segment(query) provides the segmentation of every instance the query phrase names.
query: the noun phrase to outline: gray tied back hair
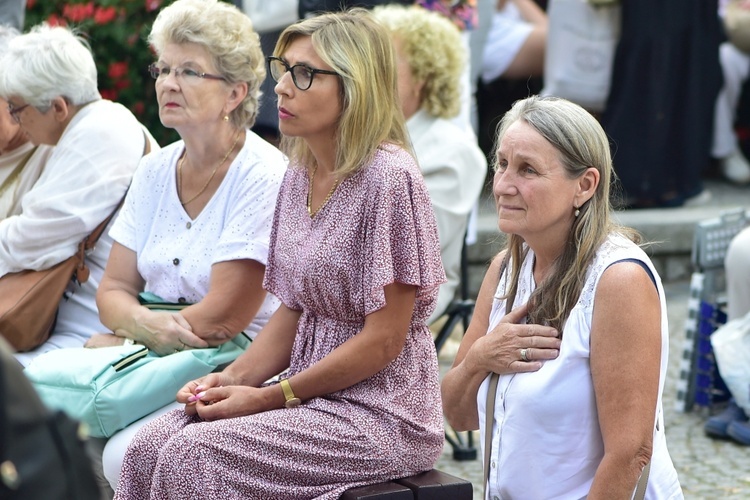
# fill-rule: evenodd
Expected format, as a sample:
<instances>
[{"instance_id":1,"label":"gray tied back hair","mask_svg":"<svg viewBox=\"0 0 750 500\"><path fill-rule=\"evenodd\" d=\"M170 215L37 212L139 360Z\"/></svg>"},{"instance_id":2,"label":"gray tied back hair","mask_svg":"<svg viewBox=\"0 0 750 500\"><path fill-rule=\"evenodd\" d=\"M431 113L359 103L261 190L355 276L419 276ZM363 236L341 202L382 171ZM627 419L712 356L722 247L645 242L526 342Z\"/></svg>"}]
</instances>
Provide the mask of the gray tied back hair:
<instances>
[{"instance_id":1,"label":"gray tied back hair","mask_svg":"<svg viewBox=\"0 0 750 500\"><path fill-rule=\"evenodd\" d=\"M566 100L554 97L531 96L515 103L502 119L499 126L496 147L500 144L509 127L518 120L526 123L549 142L556 149L567 176L571 179L578 178L590 168L594 168L600 173L600 181L593 196L579 208L580 214L574 221L565 247L548 278L536 288L530 299L529 323L552 325L561 332L564 323L580 295L588 268L601 244L612 232L621 233L635 242L640 243L640 237L634 230L619 225L611 218L610 191L614 176L609 141L599 122L587 111L578 105ZM515 297L521 264L528 250L521 236L511 234L508 238L506 247L512 259L511 284L506 297ZM497 168L497 153L494 161Z\"/></svg>"}]
</instances>

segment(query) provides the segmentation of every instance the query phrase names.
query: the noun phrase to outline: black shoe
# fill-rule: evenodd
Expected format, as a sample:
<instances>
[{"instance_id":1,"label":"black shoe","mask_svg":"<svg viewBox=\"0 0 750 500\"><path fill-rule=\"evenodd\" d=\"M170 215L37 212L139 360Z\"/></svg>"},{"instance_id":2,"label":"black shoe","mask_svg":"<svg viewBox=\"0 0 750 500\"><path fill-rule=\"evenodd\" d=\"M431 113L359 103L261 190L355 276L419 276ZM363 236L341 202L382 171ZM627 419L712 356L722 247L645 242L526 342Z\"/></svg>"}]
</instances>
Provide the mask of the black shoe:
<instances>
[{"instance_id":1,"label":"black shoe","mask_svg":"<svg viewBox=\"0 0 750 500\"><path fill-rule=\"evenodd\" d=\"M750 423L747 419L743 422L738 420L736 420L730 423L727 430L728 435L735 441L740 444L747 446L750 446Z\"/></svg>"},{"instance_id":2,"label":"black shoe","mask_svg":"<svg viewBox=\"0 0 750 500\"><path fill-rule=\"evenodd\" d=\"M709 418L704 425L704 430L707 435L714 437L725 438L729 438L728 428L732 422L737 421L741 423L748 422L748 417L740 407L731 399L729 404L723 412Z\"/></svg>"}]
</instances>

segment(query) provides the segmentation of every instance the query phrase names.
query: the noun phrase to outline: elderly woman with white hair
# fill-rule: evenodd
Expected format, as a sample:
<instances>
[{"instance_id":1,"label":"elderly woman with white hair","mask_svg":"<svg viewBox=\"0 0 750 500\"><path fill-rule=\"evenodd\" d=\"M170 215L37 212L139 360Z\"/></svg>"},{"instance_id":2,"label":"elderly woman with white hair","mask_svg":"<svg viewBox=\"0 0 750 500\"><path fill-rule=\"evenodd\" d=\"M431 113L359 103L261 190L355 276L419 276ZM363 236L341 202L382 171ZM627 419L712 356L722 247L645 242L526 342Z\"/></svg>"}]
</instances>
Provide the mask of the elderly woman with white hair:
<instances>
[{"instance_id":1,"label":"elderly woman with white hair","mask_svg":"<svg viewBox=\"0 0 750 500\"><path fill-rule=\"evenodd\" d=\"M97 87L97 72L92 54L83 39L67 28L42 24L10 41L0 63L0 96L7 101L7 113L34 144L55 146L40 177L24 196L20 213L0 221L0 276L28 269L41 270L55 265L73 255L79 243L113 212L123 197L145 149L148 134L131 112L121 105L102 99ZM112 240L105 233L86 260L92 274L84 284L73 283L61 301L55 328L47 342L29 352L16 355L25 366L37 355L50 350L83 345L93 333L103 331L95 304L95 294L105 266Z\"/></svg>"},{"instance_id":2,"label":"elderly woman with white hair","mask_svg":"<svg viewBox=\"0 0 750 500\"><path fill-rule=\"evenodd\" d=\"M373 12L377 20L386 27L393 36L397 59L399 97L412 144L430 196L438 225L442 261L445 269L447 280L440 288L436 307L428 321L433 322L444 313L456 293L460 278L461 254L471 211L476 204L483 186L487 169L487 162L473 135L460 128L453 119L459 112L461 104L461 77L466 61L459 30L453 23L440 14L415 6L388 5L375 8Z\"/></svg>"},{"instance_id":3,"label":"elderly woman with white hair","mask_svg":"<svg viewBox=\"0 0 750 500\"><path fill-rule=\"evenodd\" d=\"M46 162L52 151L51 146L33 144L26 133L8 111L8 102L0 96L0 220L21 213L21 201L24 193L30 190L41 174ZM9 26L0 25L0 54L5 52L11 39L19 35L18 30Z\"/></svg>"}]
</instances>

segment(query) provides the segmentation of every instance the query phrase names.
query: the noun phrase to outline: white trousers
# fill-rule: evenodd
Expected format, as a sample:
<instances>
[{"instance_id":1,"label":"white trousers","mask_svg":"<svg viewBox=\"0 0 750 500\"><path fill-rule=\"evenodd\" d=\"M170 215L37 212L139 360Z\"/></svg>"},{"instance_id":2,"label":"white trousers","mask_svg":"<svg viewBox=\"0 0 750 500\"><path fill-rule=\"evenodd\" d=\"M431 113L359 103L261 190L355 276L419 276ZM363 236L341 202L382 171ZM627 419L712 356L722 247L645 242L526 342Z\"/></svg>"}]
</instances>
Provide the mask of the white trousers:
<instances>
[{"instance_id":1,"label":"white trousers","mask_svg":"<svg viewBox=\"0 0 750 500\"><path fill-rule=\"evenodd\" d=\"M741 51L729 42L723 42L720 47L720 59L724 80L724 85L718 94L715 109L712 155L715 158L725 158L735 152L738 146L734 128L737 108L742 88L750 72L750 56Z\"/></svg>"},{"instance_id":2,"label":"white trousers","mask_svg":"<svg viewBox=\"0 0 750 500\"><path fill-rule=\"evenodd\" d=\"M119 481L121 468L124 456L130 443L140 429L144 426L157 418L174 409L183 408L183 404L174 402L148 415L133 423L111 436L104 447L102 458L102 462L103 474L113 490L117 490L117 485Z\"/></svg>"},{"instance_id":3,"label":"white trousers","mask_svg":"<svg viewBox=\"0 0 750 500\"><path fill-rule=\"evenodd\" d=\"M725 263L727 286L728 320L739 318L750 312L750 226L736 235L731 242L725 258Z\"/></svg>"}]
</instances>

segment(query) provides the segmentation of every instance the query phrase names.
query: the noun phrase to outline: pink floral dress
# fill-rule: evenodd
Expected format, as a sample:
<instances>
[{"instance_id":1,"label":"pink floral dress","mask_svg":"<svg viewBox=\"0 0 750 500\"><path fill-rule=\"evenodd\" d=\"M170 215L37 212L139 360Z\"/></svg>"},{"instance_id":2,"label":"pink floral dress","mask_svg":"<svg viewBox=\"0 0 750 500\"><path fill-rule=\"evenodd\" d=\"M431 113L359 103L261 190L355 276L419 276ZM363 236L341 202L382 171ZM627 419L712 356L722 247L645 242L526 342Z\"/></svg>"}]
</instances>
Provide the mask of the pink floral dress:
<instances>
[{"instance_id":1,"label":"pink floral dress","mask_svg":"<svg viewBox=\"0 0 750 500\"><path fill-rule=\"evenodd\" d=\"M299 499L306 498L335 499L351 487L407 476L432 468L443 448L443 428L437 359L431 334L425 321L433 309L439 285L444 281L436 226L430 200L417 165L408 153L391 145L381 147L370 164L341 183L330 200L312 219L305 209L309 179L305 169L290 167L282 184L277 203L265 287L290 308L302 311L291 356L290 376L314 364L362 329L366 315L385 306L384 287L394 281L418 286L417 301L405 345L400 355L379 373L345 390L308 400L295 409L281 409L238 418L207 422L174 411L144 427L131 444L124 461L116 499L175 498Z\"/></svg>"}]
</instances>

